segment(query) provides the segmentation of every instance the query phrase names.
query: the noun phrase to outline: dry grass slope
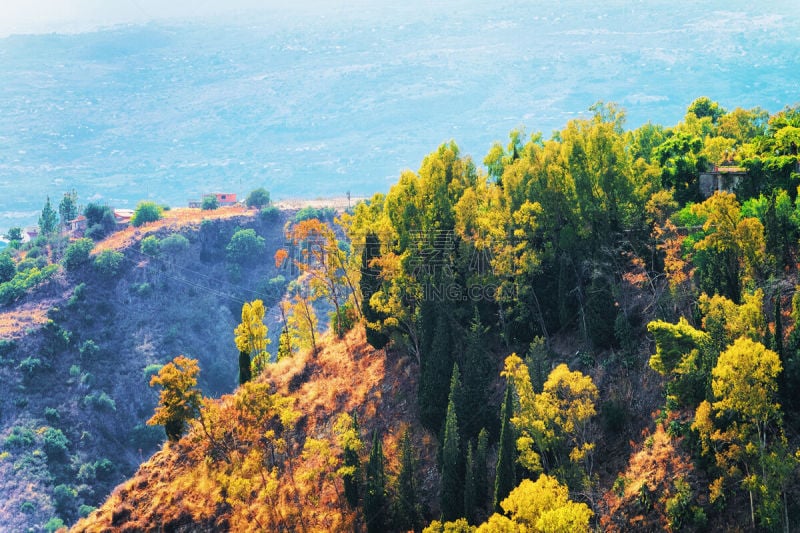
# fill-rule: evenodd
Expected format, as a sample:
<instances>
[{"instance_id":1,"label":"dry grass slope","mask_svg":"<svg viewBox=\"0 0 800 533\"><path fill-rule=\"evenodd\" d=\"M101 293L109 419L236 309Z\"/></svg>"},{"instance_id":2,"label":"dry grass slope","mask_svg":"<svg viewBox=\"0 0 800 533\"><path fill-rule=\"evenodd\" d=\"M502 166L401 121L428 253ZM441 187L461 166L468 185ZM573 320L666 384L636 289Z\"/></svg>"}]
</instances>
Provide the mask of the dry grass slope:
<instances>
[{"instance_id":1,"label":"dry grass slope","mask_svg":"<svg viewBox=\"0 0 800 533\"><path fill-rule=\"evenodd\" d=\"M229 453L225 458L212 458L213 450L198 423L180 442L166 445L141 467L133 478L119 486L102 507L74 526L75 532L161 530L190 531L302 529L308 531L352 531L363 527L360 516L348 508L343 498L341 480L334 474L340 463L341 452L332 433L333 422L340 412L357 412L364 441L375 428L383 435L388 472L396 472L398 467L398 441L403 428L411 423L417 449L422 451L419 468L422 498L430 501L438 484L434 462L435 440L416 425L415 380L410 359L375 350L366 343L363 328L357 327L341 341L326 335L317 358L306 352L271 366L257 380L272 393L286 397L298 415L293 431L285 432L286 449L273 448L284 461L271 463L267 454L257 456L259 463L254 469L250 451ZM282 429L280 422L246 418L242 404L244 389L215 401L219 416L215 421L219 426L212 431L222 442L227 436L248 434L254 423L261 435L257 440L262 444ZM245 423L251 428L234 427Z\"/></svg>"}]
</instances>

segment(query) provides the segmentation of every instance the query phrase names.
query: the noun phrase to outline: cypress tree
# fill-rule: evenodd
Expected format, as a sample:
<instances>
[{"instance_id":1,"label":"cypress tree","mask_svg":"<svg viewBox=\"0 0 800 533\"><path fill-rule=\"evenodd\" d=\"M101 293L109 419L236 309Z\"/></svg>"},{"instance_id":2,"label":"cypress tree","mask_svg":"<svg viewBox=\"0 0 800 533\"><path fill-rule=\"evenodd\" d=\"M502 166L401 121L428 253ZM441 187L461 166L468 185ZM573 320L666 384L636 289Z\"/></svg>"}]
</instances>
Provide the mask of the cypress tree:
<instances>
[{"instance_id":1,"label":"cypress tree","mask_svg":"<svg viewBox=\"0 0 800 533\"><path fill-rule=\"evenodd\" d=\"M352 473L343 476L344 495L351 508L356 508L358 504L360 475L361 464L358 452L361 446L360 433L356 413L352 414L352 430L354 435L354 439L348 440L345 444L343 451L343 466L347 468L352 468Z\"/></svg>"},{"instance_id":2,"label":"cypress tree","mask_svg":"<svg viewBox=\"0 0 800 533\"><path fill-rule=\"evenodd\" d=\"M239 384L241 385L250 381L252 377L251 366L251 361L249 353L240 350L239 355Z\"/></svg>"},{"instance_id":3,"label":"cypress tree","mask_svg":"<svg viewBox=\"0 0 800 533\"><path fill-rule=\"evenodd\" d=\"M462 439L471 440L477 436L480 429L491 425L488 394L492 374L491 363L487 354L482 345L482 338L486 330L481 324L477 308L475 308L474 316L467 334L465 360L463 371L463 401L461 411L457 411L462 431Z\"/></svg>"},{"instance_id":4,"label":"cypress tree","mask_svg":"<svg viewBox=\"0 0 800 533\"><path fill-rule=\"evenodd\" d=\"M500 502L507 497L516 484L515 472L516 452L515 432L511 422L511 418L513 410L512 384L509 380L506 385L504 401L501 410L501 429L496 472L493 503L494 508L501 513Z\"/></svg>"},{"instance_id":5,"label":"cypress tree","mask_svg":"<svg viewBox=\"0 0 800 533\"><path fill-rule=\"evenodd\" d=\"M478 435L477 445L474 460L474 470L473 474L475 487L475 494L476 508L485 510L489 494L487 466L488 440L489 435L487 429L482 428Z\"/></svg>"},{"instance_id":6,"label":"cypress tree","mask_svg":"<svg viewBox=\"0 0 800 533\"><path fill-rule=\"evenodd\" d=\"M49 196L47 196L46 201L41 213L38 223L41 235L50 235L56 228L58 220L56 211L52 208Z\"/></svg>"},{"instance_id":7,"label":"cypress tree","mask_svg":"<svg viewBox=\"0 0 800 533\"><path fill-rule=\"evenodd\" d=\"M366 322L366 341L376 349L382 349L388 342L389 337L378 329L371 326L381 322L384 316L370 306L370 299L381 287L380 275L381 271L380 267L371 265L373 259L380 257L380 241L374 233L368 232L365 238L365 244L362 255L360 286L362 296L361 307L362 314Z\"/></svg>"},{"instance_id":8,"label":"cypress tree","mask_svg":"<svg viewBox=\"0 0 800 533\"><path fill-rule=\"evenodd\" d=\"M421 422L429 429L434 430L441 428L445 416L448 394L447 384L453 364L450 329L447 314L440 308L437 312L437 318L435 332L430 350L422 355L418 393L418 401Z\"/></svg>"},{"instance_id":9,"label":"cypress tree","mask_svg":"<svg viewBox=\"0 0 800 533\"><path fill-rule=\"evenodd\" d=\"M470 524L476 523L476 507L477 507L475 479L475 472L476 466L474 461L473 448L471 440L468 444L466 459L464 489L464 507L465 517Z\"/></svg>"},{"instance_id":10,"label":"cypress tree","mask_svg":"<svg viewBox=\"0 0 800 533\"><path fill-rule=\"evenodd\" d=\"M382 449L382 442L376 430L373 434L373 441L367 467L363 508L366 525L368 533L383 533L386 529L386 498L384 464L385 460Z\"/></svg>"},{"instance_id":11,"label":"cypress tree","mask_svg":"<svg viewBox=\"0 0 800 533\"><path fill-rule=\"evenodd\" d=\"M458 366L454 365L451 383L451 387L445 420L443 438L441 484L441 506L442 516L445 521L453 521L463 516L463 479L461 461L460 441L457 415L456 410L456 397L460 388Z\"/></svg>"},{"instance_id":12,"label":"cypress tree","mask_svg":"<svg viewBox=\"0 0 800 533\"><path fill-rule=\"evenodd\" d=\"M401 466L397 482L397 489L398 497L396 517L396 528L405 531L417 531L421 528L420 518L417 509L417 501L414 475L416 462L411 439L410 428L406 428L400 441Z\"/></svg>"}]
</instances>

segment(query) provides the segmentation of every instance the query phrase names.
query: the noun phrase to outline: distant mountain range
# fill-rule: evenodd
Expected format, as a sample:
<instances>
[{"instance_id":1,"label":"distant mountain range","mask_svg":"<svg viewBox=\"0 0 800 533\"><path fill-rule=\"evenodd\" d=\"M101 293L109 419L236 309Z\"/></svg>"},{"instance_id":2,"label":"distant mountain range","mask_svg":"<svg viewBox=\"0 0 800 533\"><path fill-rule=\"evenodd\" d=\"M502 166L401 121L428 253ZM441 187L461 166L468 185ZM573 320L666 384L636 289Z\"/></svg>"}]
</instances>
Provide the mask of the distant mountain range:
<instances>
[{"instance_id":1,"label":"distant mountain range","mask_svg":"<svg viewBox=\"0 0 800 533\"><path fill-rule=\"evenodd\" d=\"M211 191L243 193L263 185L274 198L363 195L386 190L405 166L418 161L434 146L452 138L479 163L498 134L520 126L546 135L599 100L616 102L628 110L629 125L636 128L645 118L670 124L679 121L691 101L702 94L727 105L765 105L773 112L796 101L800 70L799 20L792 1L771 2L766 6L745 1L693 3L677 6L675 2L571 2L554 4L522 3L499 8L495 4L440 2L434 4L330 9L300 17L296 11L232 20L158 23L110 28L90 33L11 36L0 40L0 231L35 223L47 194L57 201L63 192L76 189L82 203L97 201L128 208L143 197L178 206Z\"/></svg>"}]
</instances>

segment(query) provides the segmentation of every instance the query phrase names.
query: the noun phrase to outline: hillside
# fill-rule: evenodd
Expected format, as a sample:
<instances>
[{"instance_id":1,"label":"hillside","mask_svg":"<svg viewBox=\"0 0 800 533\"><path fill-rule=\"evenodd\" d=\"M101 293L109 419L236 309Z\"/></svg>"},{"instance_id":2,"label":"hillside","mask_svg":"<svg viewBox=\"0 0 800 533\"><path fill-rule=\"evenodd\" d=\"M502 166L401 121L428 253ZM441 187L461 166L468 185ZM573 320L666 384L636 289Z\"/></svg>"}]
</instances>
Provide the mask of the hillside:
<instances>
[{"instance_id":1,"label":"hillside","mask_svg":"<svg viewBox=\"0 0 800 533\"><path fill-rule=\"evenodd\" d=\"M277 303L294 273L275 268L273 252L286 244L282 226L295 212L278 212L275 220L263 220L242 209L220 209L212 212L196 210L167 210L165 219L139 228L128 228L98 243L88 263L72 271L57 273L52 279L1 311L0 326L3 338L0 355L0 377L7 392L0 399L0 530L13 531L42 528L54 515L71 522L104 500L113 487L128 476L163 442L163 430L143 425L156 405L157 393L148 386L149 378L167 361L180 353L198 358L203 372L200 385L204 393L212 397L231 391L236 383L237 367L233 333L244 301L261 298L271 307ZM224 249L238 227L253 228L266 241L261 255L240 266L230 262ZM108 277L91 262L103 250L115 250L123 255L117 271ZM144 255L140 249L142 239L153 236L161 245L158 255ZM270 318L274 322L276 311L273 307Z\"/></svg>"},{"instance_id":2,"label":"hillside","mask_svg":"<svg viewBox=\"0 0 800 533\"><path fill-rule=\"evenodd\" d=\"M383 440L388 472L398 472L398 440L406 427L410 428L419 458L420 495L424 501L434 501L439 479L435 466L435 438L419 426L415 400L416 380L409 359L394 351L376 350L366 343L363 327L356 328L339 341L327 335L316 358L308 351L270 366L255 382L215 401L203 414L214 436L230 438L224 454L215 456L214 443L198 422L178 443L168 443L140 467L135 476L119 486L101 508L76 524L71 531L138 531L149 528L174 531L275 530L345 531L364 526L358 510L349 510L343 498L341 478L335 474L341 452L332 426L340 413L356 413L364 435L377 431ZM264 402L254 405L262 393L279 396L297 415L291 426L274 421L272 409L254 419L249 410L263 409ZM267 462L256 469L247 460L255 449L266 455L279 437L286 440L278 463ZM267 438L258 428L271 428L278 434Z\"/></svg>"}]
</instances>

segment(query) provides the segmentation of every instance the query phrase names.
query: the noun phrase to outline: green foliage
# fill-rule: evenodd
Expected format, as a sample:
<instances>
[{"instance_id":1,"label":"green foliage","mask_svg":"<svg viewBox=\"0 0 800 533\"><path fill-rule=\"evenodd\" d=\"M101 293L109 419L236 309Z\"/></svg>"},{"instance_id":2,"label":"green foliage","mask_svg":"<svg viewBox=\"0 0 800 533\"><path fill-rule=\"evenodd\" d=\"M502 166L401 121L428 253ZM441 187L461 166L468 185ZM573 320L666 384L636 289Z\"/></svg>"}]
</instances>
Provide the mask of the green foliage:
<instances>
[{"instance_id":1,"label":"green foliage","mask_svg":"<svg viewBox=\"0 0 800 533\"><path fill-rule=\"evenodd\" d=\"M59 459L66 457L69 441L60 429L49 427L47 427L42 436L43 440L43 448L48 457L52 460Z\"/></svg>"},{"instance_id":2,"label":"green foliage","mask_svg":"<svg viewBox=\"0 0 800 533\"><path fill-rule=\"evenodd\" d=\"M158 373L164 365L162 364L155 363L153 364L148 364L143 370L143 375L146 381L149 383L152 377Z\"/></svg>"},{"instance_id":3,"label":"green foliage","mask_svg":"<svg viewBox=\"0 0 800 533\"><path fill-rule=\"evenodd\" d=\"M73 191L64 193L58 208L60 219L62 224L66 224L70 221L78 217L78 198L76 190L71 190Z\"/></svg>"},{"instance_id":4,"label":"green foliage","mask_svg":"<svg viewBox=\"0 0 800 533\"><path fill-rule=\"evenodd\" d=\"M359 452L364 448L356 416L343 413L337 418L334 428L334 432L337 436L339 444L343 451L343 465L337 472L342 479L345 499L350 507L354 509L358 506L362 472Z\"/></svg>"},{"instance_id":5,"label":"green foliage","mask_svg":"<svg viewBox=\"0 0 800 533\"><path fill-rule=\"evenodd\" d=\"M51 423L55 423L59 422L61 417L60 412L57 408L47 407L44 410L44 415L46 420Z\"/></svg>"},{"instance_id":6,"label":"green foliage","mask_svg":"<svg viewBox=\"0 0 800 533\"><path fill-rule=\"evenodd\" d=\"M266 222L273 223L279 220L280 214L280 210L275 206L268 205L260 210L259 215L262 221Z\"/></svg>"},{"instance_id":7,"label":"green foliage","mask_svg":"<svg viewBox=\"0 0 800 533\"><path fill-rule=\"evenodd\" d=\"M0 285L13 279L16 273L16 265L10 255L6 253L0 253Z\"/></svg>"},{"instance_id":8,"label":"green foliage","mask_svg":"<svg viewBox=\"0 0 800 533\"><path fill-rule=\"evenodd\" d=\"M216 195L208 195L203 197L201 205L201 210L216 210L219 206L219 202Z\"/></svg>"},{"instance_id":9,"label":"green foliage","mask_svg":"<svg viewBox=\"0 0 800 533\"><path fill-rule=\"evenodd\" d=\"M160 241L155 235L149 235L141 241L140 248L141 253L153 257L158 257L160 250Z\"/></svg>"},{"instance_id":10,"label":"green foliage","mask_svg":"<svg viewBox=\"0 0 800 533\"><path fill-rule=\"evenodd\" d=\"M75 511L77 491L73 488L63 484L55 486L53 493L53 501L56 512L63 516L71 516Z\"/></svg>"},{"instance_id":11,"label":"green foliage","mask_svg":"<svg viewBox=\"0 0 800 533\"><path fill-rule=\"evenodd\" d=\"M52 517L45 523L43 527L44 531L50 533L54 533L59 530L66 527L66 525L62 519L57 517Z\"/></svg>"},{"instance_id":12,"label":"green foliage","mask_svg":"<svg viewBox=\"0 0 800 533\"><path fill-rule=\"evenodd\" d=\"M376 310L370 303L371 297L381 288L381 281L379 277L381 269L373 263L380 257L380 241L374 233L370 232L366 236L361 258L360 276L361 310L365 321L366 337L368 343L377 349L382 349L388 342L390 338L381 331L384 315Z\"/></svg>"},{"instance_id":13,"label":"green foliage","mask_svg":"<svg viewBox=\"0 0 800 533\"><path fill-rule=\"evenodd\" d=\"M251 229L241 229L235 232L226 248L227 260L231 263L242 266L251 264L262 258L266 248L264 239L256 234L255 230Z\"/></svg>"},{"instance_id":14,"label":"green foliage","mask_svg":"<svg viewBox=\"0 0 800 533\"><path fill-rule=\"evenodd\" d=\"M162 218L163 208L154 202L148 201L142 201L137 204L134 214L131 220L131 224L135 227L141 226L147 223L156 221Z\"/></svg>"},{"instance_id":15,"label":"green foliage","mask_svg":"<svg viewBox=\"0 0 800 533\"><path fill-rule=\"evenodd\" d=\"M33 356L28 356L19 363L17 367L28 379L33 376L41 370L48 367L43 363L41 359Z\"/></svg>"},{"instance_id":16,"label":"green foliage","mask_svg":"<svg viewBox=\"0 0 800 533\"><path fill-rule=\"evenodd\" d=\"M46 201L46 202L43 208L38 222L40 233L43 235L49 235L55 231L58 223L58 216L56 212L52 207L48 195Z\"/></svg>"},{"instance_id":17,"label":"green foliage","mask_svg":"<svg viewBox=\"0 0 800 533\"><path fill-rule=\"evenodd\" d=\"M364 519L368 533L383 533L388 525L386 483L384 468L385 459L382 447L382 442L376 430L374 433L366 471L363 503Z\"/></svg>"},{"instance_id":18,"label":"green foliage","mask_svg":"<svg viewBox=\"0 0 800 533\"><path fill-rule=\"evenodd\" d=\"M90 259L89 255L94 246L94 242L88 238L81 238L70 244L66 249L61 262L65 269L69 272L74 272L88 263Z\"/></svg>"},{"instance_id":19,"label":"green foliage","mask_svg":"<svg viewBox=\"0 0 800 533\"><path fill-rule=\"evenodd\" d=\"M116 402L106 392L102 391L89 394L84 397L83 402L84 406L93 408L99 411L116 411ZM82 375L82 381L85 379Z\"/></svg>"},{"instance_id":20,"label":"green foliage","mask_svg":"<svg viewBox=\"0 0 800 533\"><path fill-rule=\"evenodd\" d=\"M89 203L84 210L84 215L87 220L87 227L86 236L95 240L101 239L116 229L117 224L113 211L109 206L93 203Z\"/></svg>"},{"instance_id":21,"label":"green foliage","mask_svg":"<svg viewBox=\"0 0 800 533\"><path fill-rule=\"evenodd\" d=\"M111 279L115 277L119 274L125 256L120 252L112 250L104 250L95 257L94 266L99 275L107 279Z\"/></svg>"},{"instance_id":22,"label":"green foliage","mask_svg":"<svg viewBox=\"0 0 800 533\"><path fill-rule=\"evenodd\" d=\"M506 385L500 418L501 422L500 436L493 499L493 508L500 510L500 504L507 496L516 484L516 474L515 470L516 458L516 433L511 423L511 418L513 414L513 383L510 378Z\"/></svg>"},{"instance_id":23,"label":"green foliage","mask_svg":"<svg viewBox=\"0 0 800 533\"><path fill-rule=\"evenodd\" d=\"M0 284L0 305L9 305L24 296L28 290L42 284L50 279L59 269L58 265L51 264L41 269L37 267L32 267L25 270L18 270L11 280Z\"/></svg>"},{"instance_id":24,"label":"green foliage","mask_svg":"<svg viewBox=\"0 0 800 533\"><path fill-rule=\"evenodd\" d=\"M296 214L294 218L294 222L297 223L308 220L316 219L322 221L333 220L336 210L330 207L316 208L309 206L307 206L300 209Z\"/></svg>"},{"instance_id":25,"label":"green foliage","mask_svg":"<svg viewBox=\"0 0 800 533\"><path fill-rule=\"evenodd\" d=\"M96 359L100 352L100 348L92 339L88 339L82 343L79 348L79 353L82 360L92 361Z\"/></svg>"},{"instance_id":26,"label":"green foliage","mask_svg":"<svg viewBox=\"0 0 800 533\"><path fill-rule=\"evenodd\" d=\"M247 197L245 202L248 207L260 209L270 204L270 194L266 189L262 188L257 188L249 193Z\"/></svg>"},{"instance_id":27,"label":"green foliage","mask_svg":"<svg viewBox=\"0 0 800 533\"><path fill-rule=\"evenodd\" d=\"M168 236L161 240L159 246L159 251L170 256L174 256L186 251L190 246L189 240L183 235L175 233Z\"/></svg>"},{"instance_id":28,"label":"green foliage","mask_svg":"<svg viewBox=\"0 0 800 533\"><path fill-rule=\"evenodd\" d=\"M442 437L441 494L440 498L441 502L442 515L445 520L454 520L464 515L464 505L463 486L464 480L457 410L457 403L461 402L459 397L462 393L458 366L454 364L448 402Z\"/></svg>"},{"instance_id":29,"label":"green foliage","mask_svg":"<svg viewBox=\"0 0 800 533\"><path fill-rule=\"evenodd\" d=\"M475 461L472 441L468 445L465 463L464 495L463 506L464 513L468 522L475 523L476 519L477 503L476 498L475 475Z\"/></svg>"},{"instance_id":30,"label":"green foliage","mask_svg":"<svg viewBox=\"0 0 800 533\"><path fill-rule=\"evenodd\" d=\"M22 241L22 228L18 227L10 227L6 235L9 241Z\"/></svg>"},{"instance_id":31,"label":"green foliage","mask_svg":"<svg viewBox=\"0 0 800 533\"><path fill-rule=\"evenodd\" d=\"M33 430L24 426L13 426L10 433L4 440L4 447L7 449L21 449L31 447L35 442L35 434Z\"/></svg>"},{"instance_id":32,"label":"green foliage","mask_svg":"<svg viewBox=\"0 0 800 533\"><path fill-rule=\"evenodd\" d=\"M419 507L417 491L416 468L417 463L411 438L411 430L408 426L404 431L400 443L400 471L397 478L397 500L395 512L395 525L398 529L406 531L419 531L421 524L421 515Z\"/></svg>"},{"instance_id":33,"label":"green foliage","mask_svg":"<svg viewBox=\"0 0 800 533\"><path fill-rule=\"evenodd\" d=\"M78 509L78 513L80 517L85 517L92 513L97 508L90 505L82 504L81 504Z\"/></svg>"}]
</instances>

